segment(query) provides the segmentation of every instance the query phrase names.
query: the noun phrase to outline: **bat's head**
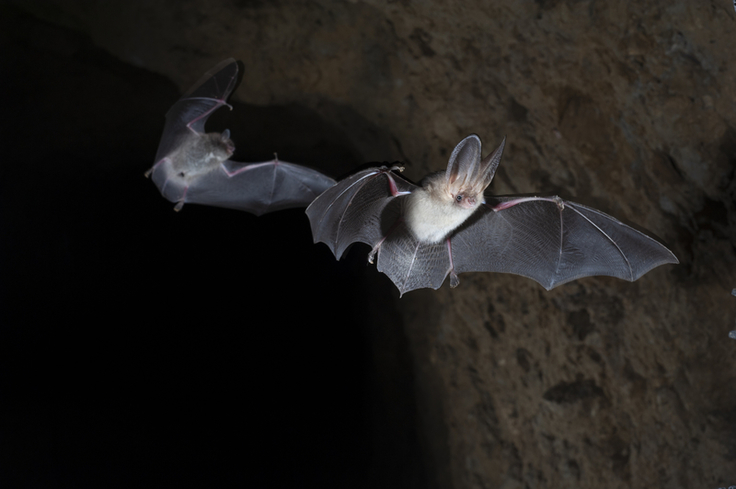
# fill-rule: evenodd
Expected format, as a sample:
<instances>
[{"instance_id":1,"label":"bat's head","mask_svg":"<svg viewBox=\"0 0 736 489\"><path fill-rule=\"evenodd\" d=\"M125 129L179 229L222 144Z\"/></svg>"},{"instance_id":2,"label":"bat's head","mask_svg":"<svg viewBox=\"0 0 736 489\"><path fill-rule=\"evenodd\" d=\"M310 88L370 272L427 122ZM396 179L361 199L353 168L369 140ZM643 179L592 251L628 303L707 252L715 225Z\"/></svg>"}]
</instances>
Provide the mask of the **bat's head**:
<instances>
[{"instance_id":1,"label":"bat's head","mask_svg":"<svg viewBox=\"0 0 736 489\"><path fill-rule=\"evenodd\" d=\"M233 155L235 148L234 144L229 138L229 130L226 130L221 133L214 132L203 134L202 137L203 144L200 148L203 153L202 157L206 154L205 160L209 161L214 161L221 162L227 160Z\"/></svg>"},{"instance_id":2,"label":"bat's head","mask_svg":"<svg viewBox=\"0 0 736 489\"><path fill-rule=\"evenodd\" d=\"M228 128L220 134L220 142L223 149L227 154L227 158L231 157L234 152L235 148L234 144L230 138L230 132Z\"/></svg>"},{"instance_id":3,"label":"bat's head","mask_svg":"<svg viewBox=\"0 0 736 489\"><path fill-rule=\"evenodd\" d=\"M481 161L481 139L476 135L470 135L464 139L455 147L449 161L445 175L447 191L451 196L455 204L465 209L476 209L483 201L483 193L491 182L500 161L505 143L505 138L497 149Z\"/></svg>"}]
</instances>

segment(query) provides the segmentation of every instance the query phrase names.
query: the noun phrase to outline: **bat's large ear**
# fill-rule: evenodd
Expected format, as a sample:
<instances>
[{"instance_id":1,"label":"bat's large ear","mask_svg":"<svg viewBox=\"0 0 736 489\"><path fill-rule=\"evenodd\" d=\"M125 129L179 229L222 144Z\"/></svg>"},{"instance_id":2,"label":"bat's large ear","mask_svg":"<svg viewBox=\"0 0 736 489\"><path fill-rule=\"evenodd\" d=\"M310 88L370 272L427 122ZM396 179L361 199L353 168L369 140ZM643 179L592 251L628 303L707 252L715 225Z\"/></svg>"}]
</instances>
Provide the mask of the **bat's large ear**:
<instances>
[{"instance_id":1,"label":"bat's large ear","mask_svg":"<svg viewBox=\"0 0 736 489\"><path fill-rule=\"evenodd\" d=\"M454 149L450 158L446 172L446 179L447 183L451 188L458 189L471 185L474 178L480 167L481 149L481 141L479 137L473 134L463 139Z\"/></svg>"},{"instance_id":2,"label":"bat's large ear","mask_svg":"<svg viewBox=\"0 0 736 489\"><path fill-rule=\"evenodd\" d=\"M483 175L483 190L490 184L500 163L505 145L506 137L504 138L499 146L481 162L481 171Z\"/></svg>"}]
</instances>

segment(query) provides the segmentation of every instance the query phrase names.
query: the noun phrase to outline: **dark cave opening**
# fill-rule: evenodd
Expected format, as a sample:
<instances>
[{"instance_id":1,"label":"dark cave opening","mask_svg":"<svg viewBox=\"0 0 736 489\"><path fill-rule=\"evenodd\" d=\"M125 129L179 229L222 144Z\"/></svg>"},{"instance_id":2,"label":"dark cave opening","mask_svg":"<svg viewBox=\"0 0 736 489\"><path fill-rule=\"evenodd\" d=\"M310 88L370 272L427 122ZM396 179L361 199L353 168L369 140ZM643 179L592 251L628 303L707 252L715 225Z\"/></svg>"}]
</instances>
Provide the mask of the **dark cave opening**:
<instances>
[{"instance_id":1,"label":"dark cave opening","mask_svg":"<svg viewBox=\"0 0 736 489\"><path fill-rule=\"evenodd\" d=\"M193 484L258 487L405 487L408 480L421 480L410 364L400 321L386 279L364 265L364 254L354 252L338 263L324 245L313 245L308 220L300 208L257 217L242 212L188 205L178 214L143 175L153 159L167 109L178 97L174 85L162 77L127 65L100 51L80 36L20 15L4 22L2 72L16 74L3 80L8 99L2 131L9 142L0 179L1 287L0 355L2 479L18 486L124 487ZM308 109L297 107L256 107L236 103L233 112L222 110L209 122L230 127L240 161L262 161L278 148L279 158L330 170L363 164L355 150ZM50 46L29 37L48 28L53 31Z\"/></svg>"}]
</instances>

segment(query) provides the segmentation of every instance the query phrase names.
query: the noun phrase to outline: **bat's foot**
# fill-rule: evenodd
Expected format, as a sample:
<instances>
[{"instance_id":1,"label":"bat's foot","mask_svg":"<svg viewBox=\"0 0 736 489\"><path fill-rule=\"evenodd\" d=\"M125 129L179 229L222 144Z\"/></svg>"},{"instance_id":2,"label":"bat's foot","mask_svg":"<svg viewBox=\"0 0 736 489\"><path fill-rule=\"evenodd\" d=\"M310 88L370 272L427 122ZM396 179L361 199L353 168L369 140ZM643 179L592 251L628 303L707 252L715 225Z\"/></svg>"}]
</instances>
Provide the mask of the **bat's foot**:
<instances>
[{"instance_id":1,"label":"bat's foot","mask_svg":"<svg viewBox=\"0 0 736 489\"><path fill-rule=\"evenodd\" d=\"M144 176L147 178L149 178L153 171L154 167L152 167L144 173Z\"/></svg>"},{"instance_id":2,"label":"bat's foot","mask_svg":"<svg viewBox=\"0 0 736 489\"><path fill-rule=\"evenodd\" d=\"M183 201L179 201L174 208L174 211L178 212L183 208L184 204L184 202Z\"/></svg>"},{"instance_id":3,"label":"bat's foot","mask_svg":"<svg viewBox=\"0 0 736 489\"><path fill-rule=\"evenodd\" d=\"M370 264L374 264L374 259L377 252L380 246L381 245L378 246L373 248L369 254L368 255L368 263Z\"/></svg>"},{"instance_id":4,"label":"bat's foot","mask_svg":"<svg viewBox=\"0 0 736 489\"><path fill-rule=\"evenodd\" d=\"M368 263L373 264L376 253L379 251L382 244L386 238L391 232L396 225L395 223L390 232L385 236L375 245L371 251L368 256Z\"/></svg>"},{"instance_id":5,"label":"bat's foot","mask_svg":"<svg viewBox=\"0 0 736 489\"><path fill-rule=\"evenodd\" d=\"M460 281L457 275L454 271L450 271L450 288L454 288L458 286Z\"/></svg>"}]
</instances>

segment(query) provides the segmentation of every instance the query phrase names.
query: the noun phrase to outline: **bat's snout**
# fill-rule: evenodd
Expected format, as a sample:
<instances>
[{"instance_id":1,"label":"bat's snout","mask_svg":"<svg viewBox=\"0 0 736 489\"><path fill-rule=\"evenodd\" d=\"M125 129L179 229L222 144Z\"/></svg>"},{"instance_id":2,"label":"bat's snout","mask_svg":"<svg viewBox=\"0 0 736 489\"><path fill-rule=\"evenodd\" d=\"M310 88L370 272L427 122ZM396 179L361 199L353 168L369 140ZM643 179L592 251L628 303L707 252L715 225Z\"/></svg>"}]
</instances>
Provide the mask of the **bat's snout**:
<instances>
[{"instance_id":1,"label":"bat's snout","mask_svg":"<svg viewBox=\"0 0 736 489\"><path fill-rule=\"evenodd\" d=\"M459 203L460 206L466 209L471 209L475 207L477 203L477 199L474 197L464 197Z\"/></svg>"}]
</instances>

